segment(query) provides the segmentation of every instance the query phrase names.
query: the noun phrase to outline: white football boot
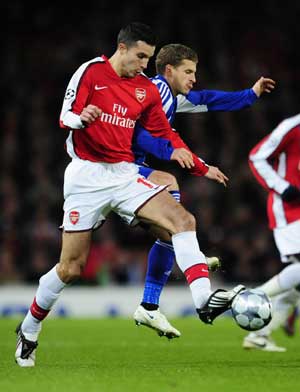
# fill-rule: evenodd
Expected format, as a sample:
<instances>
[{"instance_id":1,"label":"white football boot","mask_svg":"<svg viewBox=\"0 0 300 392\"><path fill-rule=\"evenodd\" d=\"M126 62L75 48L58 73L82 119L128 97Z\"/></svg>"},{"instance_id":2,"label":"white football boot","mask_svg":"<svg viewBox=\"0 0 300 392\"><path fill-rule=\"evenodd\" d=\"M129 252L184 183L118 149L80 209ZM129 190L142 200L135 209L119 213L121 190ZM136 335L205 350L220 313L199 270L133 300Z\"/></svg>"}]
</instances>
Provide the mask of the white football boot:
<instances>
[{"instance_id":1,"label":"white football boot","mask_svg":"<svg viewBox=\"0 0 300 392\"><path fill-rule=\"evenodd\" d=\"M243 341L243 345L242 345L244 349L254 349L263 351L274 352L286 352L286 348L284 347L277 346L273 339L270 338L270 336L260 336L252 332L246 336Z\"/></svg>"},{"instance_id":2,"label":"white football boot","mask_svg":"<svg viewBox=\"0 0 300 392\"><path fill-rule=\"evenodd\" d=\"M168 339L177 338L181 336L180 332L170 324L165 315L161 313L159 309L150 311L146 310L143 306L139 305L135 312L133 317L137 326L143 325L153 329L157 332L159 336L166 336ZM221 266L221 262L219 258L215 256L210 257L206 257L206 261L208 266L209 271L213 272L218 270Z\"/></svg>"},{"instance_id":3,"label":"white football boot","mask_svg":"<svg viewBox=\"0 0 300 392\"><path fill-rule=\"evenodd\" d=\"M37 340L39 332L35 334L24 333L21 328L21 324L19 324L16 329L17 337L17 343L15 355L15 360L17 364L21 367L35 367L36 351L38 344ZM41 329L41 323L40 325L40 331Z\"/></svg>"},{"instance_id":4,"label":"white football boot","mask_svg":"<svg viewBox=\"0 0 300 392\"><path fill-rule=\"evenodd\" d=\"M157 332L160 337L164 336L170 339L177 338L181 336L180 332L170 324L165 315L161 313L159 309L150 311L145 309L143 306L139 305L134 314L133 317L137 326L143 325L153 329Z\"/></svg>"}]
</instances>

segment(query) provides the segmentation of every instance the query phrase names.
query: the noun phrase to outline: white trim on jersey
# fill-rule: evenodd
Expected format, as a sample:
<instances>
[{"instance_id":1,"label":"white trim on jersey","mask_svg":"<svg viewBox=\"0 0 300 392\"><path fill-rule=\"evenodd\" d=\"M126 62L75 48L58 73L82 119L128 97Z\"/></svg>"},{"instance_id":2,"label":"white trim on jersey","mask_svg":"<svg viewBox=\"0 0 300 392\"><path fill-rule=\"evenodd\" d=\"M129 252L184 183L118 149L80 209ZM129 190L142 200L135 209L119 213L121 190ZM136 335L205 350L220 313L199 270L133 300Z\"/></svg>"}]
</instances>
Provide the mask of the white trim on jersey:
<instances>
[{"instance_id":1,"label":"white trim on jersey","mask_svg":"<svg viewBox=\"0 0 300 392\"><path fill-rule=\"evenodd\" d=\"M161 79L156 79L155 78L151 79L152 83L155 84L159 91L161 97L164 113L165 111L169 123L172 117L174 104L175 101L169 86L165 81ZM172 109L170 113L170 111L171 107Z\"/></svg>"},{"instance_id":2,"label":"white trim on jersey","mask_svg":"<svg viewBox=\"0 0 300 392\"><path fill-rule=\"evenodd\" d=\"M284 207L283 206L283 202L281 198L278 194L274 193L273 197L273 201L272 208L274 216L275 222L275 227L282 227L286 226L287 222L285 215Z\"/></svg>"},{"instance_id":3,"label":"white trim on jersey","mask_svg":"<svg viewBox=\"0 0 300 392\"><path fill-rule=\"evenodd\" d=\"M284 210L282 198L277 194L275 193L273 197L274 197L274 202L272 207L276 223L276 227L282 227L286 225L287 223ZM280 154L279 158L278 171L277 169L278 175L283 179L286 175L286 152L285 154L284 152Z\"/></svg>"},{"instance_id":4,"label":"white trim on jersey","mask_svg":"<svg viewBox=\"0 0 300 392\"><path fill-rule=\"evenodd\" d=\"M177 107L176 112L188 112L193 113L204 112L208 112L208 108L207 105L195 105L186 98L186 96L179 94L177 97Z\"/></svg>"},{"instance_id":5,"label":"white trim on jersey","mask_svg":"<svg viewBox=\"0 0 300 392\"><path fill-rule=\"evenodd\" d=\"M85 128L80 118L80 115L75 114L71 111L72 105L76 98L77 89L81 78L86 69L91 63L100 62L104 62L104 59L101 57L97 57L81 65L73 75L67 87L62 108L60 116L60 121L67 127L71 129L78 129Z\"/></svg>"},{"instance_id":6,"label":"white trim on jersey","mask_svg":"<svg viewBox=\"0 0 300 392\"><path fill-rule=\"evenodd\" d=\"M75 152L73 142L73 136L72 138L73 131L70 131L70 132L66 141L66 148L67 152L71 158L78 158L77 154Z\"/></svg>"},{"instance_id":7,"label":"white trim on jersey","mask_svg":"<svg viewBox=\"0 0 300 392\"><path fill-rule=\"evenodd\" d=\"M286 161L285 154L279 154L279 162L281 162L281 166L279 165L277 173L273 168L268 162L267 160L271 155L278 147L286 134L297 125L300 123L300 114L299 114L281 122L274 130L270 135L259 148L256 153L250 155L250 159L253 163L253 164L259 175L263 178L270 189L274 189L277 193L282 194L285 189L289 186L289 182L284 179L286 173L282 171L282 164L285 168ZM278 172L280 168L281 172Z\"/></svg>"}]
</instances>

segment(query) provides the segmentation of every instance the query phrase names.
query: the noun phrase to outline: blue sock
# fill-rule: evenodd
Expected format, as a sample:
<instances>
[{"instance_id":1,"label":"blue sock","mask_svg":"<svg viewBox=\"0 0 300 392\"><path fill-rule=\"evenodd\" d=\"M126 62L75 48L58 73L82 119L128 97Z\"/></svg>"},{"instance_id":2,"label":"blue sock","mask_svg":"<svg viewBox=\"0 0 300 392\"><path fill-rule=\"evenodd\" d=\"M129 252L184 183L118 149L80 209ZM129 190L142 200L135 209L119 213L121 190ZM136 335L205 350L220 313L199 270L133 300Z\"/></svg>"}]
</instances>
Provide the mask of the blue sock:
<instances>
[{"instance_id":1,"label":"blue sock","mask_svg":"<svg viewBox=\"0 0 300 392\"><path fill-rule=\"evenodd\" d=\"M172 196L177 202L180 202L180 192L179 190L175 190L173 191L169 191L169 192Z\"/></svg>"},{"instance_id":2,"label":"blue sock","mask_svg":"<svg viewBox=\"0 0 300 392\"><path fill-rule=\"evenodd\" d=\"M152 308L149 307L149 310L157 308L159 303L161 292L168 279L173 267L175 256L172 243L170 242L165 242L157 240L152 247L149 253L148 258L148 266L145 281L144 291L142 303L143 305L147 304L156 305L156 307ZM180 202L180 190L175 190L170 192L176 201Z\"/></svg>"},{"instance_id":3,"label":"blue sock","mask_svg":"<svg viewBox=\"0 0 300 392\"><path fill-rule=\"evenodd\" d=\"M172 243L168 242L164 242L157 240L152 247L149 253L148 258L148 266L146 275L144 291L142 303L158 305L161 292L172 270L173 265L175 256L173 248Z\"/></svg>"}]
</instances>

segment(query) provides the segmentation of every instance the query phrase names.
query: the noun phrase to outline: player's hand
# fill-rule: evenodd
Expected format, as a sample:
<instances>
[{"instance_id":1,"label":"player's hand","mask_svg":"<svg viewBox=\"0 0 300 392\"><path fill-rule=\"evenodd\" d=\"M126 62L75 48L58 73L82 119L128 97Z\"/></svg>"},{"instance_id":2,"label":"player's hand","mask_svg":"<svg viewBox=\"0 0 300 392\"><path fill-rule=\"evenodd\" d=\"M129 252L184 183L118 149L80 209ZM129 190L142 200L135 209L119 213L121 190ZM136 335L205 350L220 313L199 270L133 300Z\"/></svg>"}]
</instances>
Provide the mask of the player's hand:
<instances>
[{"instance_id":1,"label":"player's hand","mask_svg":"<svg viewBox=\"0 0 300 392\"><path fill-rule=\"evenodd\" d=\"M80 118L83 123L90 124L94 121L101 115L102 111L102 110L97 107L97 106L89 104L88 106L83 109L80 115Z\"/></svg>"},{"instance_id":2,"label":"player's hand","mask_svg":"<svg viewBox=\"0 0 300 392\"><path fill-rule=\"evenodd\" d=\"M213 180L218 182L224 185L225 188L227 185L227 181L229 181L229 178L221 171L220 171L218 167L210 166L209 167L208 171L205 175L205 177L206 177Z\"/></svg>"},{"instance_id":3,"label":"player's hand","mask_svg":"<svg viewBox=\"0 0 300 392\"><path fill-rule=\"evenodd\" d=\"M256 81L252 88L255 93L258 96L256 97L260 97L262 93L266 92L268 93L272 92L272 91L275 87L276 82L273 79L262 77Z\"/></svg>"},{"instance_id":4,"label":"player's hand","mask_svg":"<svg viewBox=\"0 0 300 392\"><path fill-rule=\"evenodd\" d=\"M178 149L174 149L170 159L173 160L177 161L180 165L183 168L192 169L190 168L194 167L193 156L191 152L184 148L176 148Z\"/></svg>"}]
</instances>

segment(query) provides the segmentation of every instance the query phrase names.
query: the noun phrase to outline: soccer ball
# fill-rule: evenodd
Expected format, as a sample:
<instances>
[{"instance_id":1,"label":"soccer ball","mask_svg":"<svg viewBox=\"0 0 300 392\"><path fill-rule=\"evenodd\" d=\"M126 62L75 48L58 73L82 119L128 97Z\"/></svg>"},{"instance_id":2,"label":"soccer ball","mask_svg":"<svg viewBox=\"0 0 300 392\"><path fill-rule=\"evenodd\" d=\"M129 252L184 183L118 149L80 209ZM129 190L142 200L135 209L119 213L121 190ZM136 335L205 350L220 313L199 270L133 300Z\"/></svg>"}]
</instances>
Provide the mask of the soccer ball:
<instances>
[{"instance_id":1,"label":"soccer ball","mask_svg":"<svg viewBox=\"0 0 300 392\"><path fill-rule=\"evenodd\" d=\"M268 325L272 318L272 306L271 302L269 298L263 291L256 289L246 289L238 294L234 299L232 303L231 309L233 317L237 324L242 328L249 331L255 331L261 329L267 325Z\"/></svg>"}]
</instances>

